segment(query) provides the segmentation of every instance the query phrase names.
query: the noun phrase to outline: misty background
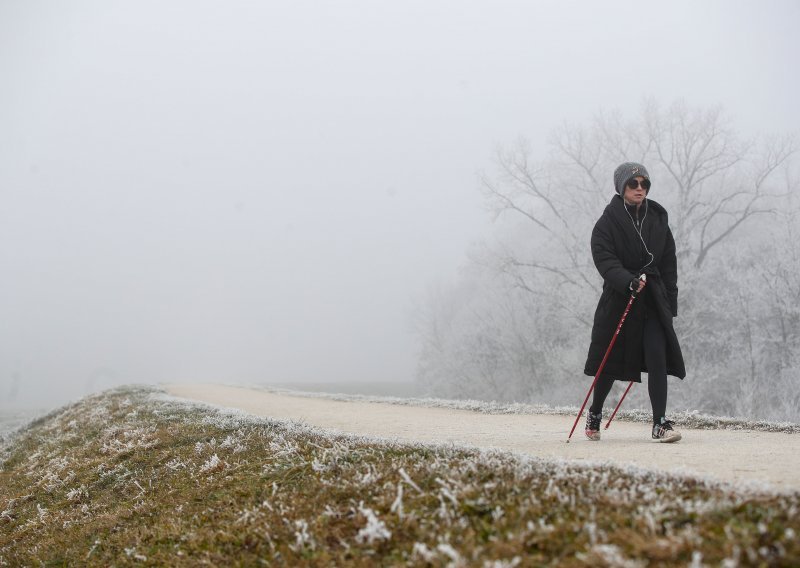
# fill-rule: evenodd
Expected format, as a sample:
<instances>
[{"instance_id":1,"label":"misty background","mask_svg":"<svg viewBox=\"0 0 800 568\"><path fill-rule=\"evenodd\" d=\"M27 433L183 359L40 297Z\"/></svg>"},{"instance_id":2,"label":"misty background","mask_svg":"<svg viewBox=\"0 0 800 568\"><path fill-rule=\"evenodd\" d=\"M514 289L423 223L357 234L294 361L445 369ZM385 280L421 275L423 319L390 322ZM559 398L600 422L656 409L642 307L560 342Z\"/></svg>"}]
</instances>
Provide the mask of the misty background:
<instances>
[{"instance_id":1,"label":"misty background","mask_svg":"<svg viewBox=\"0 0 800 568\"><path fill-rule=\"evenodd\" d=\"M53 405L111 386L135 382L330 383L413 383L419 374L421 312L430 304L431 290L448 291L459 285L475 254L499 230L480 179L495 168L496 150L524 137L533 156L545 159L553 133L566 124L589 124L598 113L619 109L625 117L637 114L647 100L684 101L691 108L723 108L739 138L800 132L797 67L799 7L795 2L675 2L658 6L632 2L401 2L1 1L0 17L0 407ZM603 174L611 192L611 168Z\"/></svg>"}]
</instances>

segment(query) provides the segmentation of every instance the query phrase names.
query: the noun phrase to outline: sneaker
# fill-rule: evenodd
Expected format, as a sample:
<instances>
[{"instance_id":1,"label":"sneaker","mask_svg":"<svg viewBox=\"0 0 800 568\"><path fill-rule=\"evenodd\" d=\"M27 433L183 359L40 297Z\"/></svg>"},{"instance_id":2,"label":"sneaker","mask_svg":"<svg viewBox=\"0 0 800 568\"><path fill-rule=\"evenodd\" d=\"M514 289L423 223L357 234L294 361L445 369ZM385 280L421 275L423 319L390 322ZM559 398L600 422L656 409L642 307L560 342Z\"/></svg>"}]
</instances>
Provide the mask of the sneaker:
<instances>
[{"instance_id":1,"label":"sneaker","mask_svg":"<svg viewBox=\"0 0 800 568\"><path fill-rule=\"evenodd\" d=\"M672 426L674 422L662 417L659 423L654 424L652 430L652 438L660 442L667 443L676 442L680 440L682 436L678 431L674 430Z\"/></svg>"},{"instance_id":2,"label":"sneaker","mask_svg":"<svg viewBox=\"0 0 800 568\"><path fill-rule=\"evenodd\" d=\"M595 414L590 411L587 411L587 420L585 430L585 434L589 440L596 441L600 441L600 427L602 420L602 413Z\"/></svg>"}]
</instances>

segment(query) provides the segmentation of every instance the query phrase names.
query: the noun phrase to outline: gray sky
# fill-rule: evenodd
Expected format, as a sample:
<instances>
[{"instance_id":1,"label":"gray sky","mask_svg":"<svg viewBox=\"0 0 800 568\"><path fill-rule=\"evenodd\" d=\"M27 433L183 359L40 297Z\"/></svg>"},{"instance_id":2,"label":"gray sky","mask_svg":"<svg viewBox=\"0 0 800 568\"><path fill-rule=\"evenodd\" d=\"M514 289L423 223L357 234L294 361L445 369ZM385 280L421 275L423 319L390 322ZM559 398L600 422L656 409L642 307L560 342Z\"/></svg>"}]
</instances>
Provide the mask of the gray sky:
<instances>
[{"instance_id":1,"label":"gray sky","mask_svg":"<svg viewBox=\"0 0 800 568\"><path fill-rule=\"evenodd\" d=\"M523 2L485 1L321 2L0 0L0 404L52 404L115 384L164 381L297 382L412 380L416 353L409 315L428 287L454 279L470 243L489 231L476 180L477 171L490 168L495 147L524 135L540 146L552 129L564 120L579 123L601 108L635 113L645 95L667 104L681 96L691 104L722 104L743 132L800 132L798 77L800 5L796 2Z\"/></svg>"}]
</instances>

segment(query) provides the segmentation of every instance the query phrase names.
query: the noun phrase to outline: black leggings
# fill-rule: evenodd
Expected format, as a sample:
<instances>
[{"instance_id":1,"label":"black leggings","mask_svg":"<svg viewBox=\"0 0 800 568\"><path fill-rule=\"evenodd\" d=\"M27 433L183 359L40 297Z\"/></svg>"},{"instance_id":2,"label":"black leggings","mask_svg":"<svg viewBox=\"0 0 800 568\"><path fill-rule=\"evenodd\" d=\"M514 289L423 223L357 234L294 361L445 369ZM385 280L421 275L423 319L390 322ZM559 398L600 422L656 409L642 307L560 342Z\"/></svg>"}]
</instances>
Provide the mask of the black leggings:
<instances>
[{"instance_id":1,"label":"black leggings","mask_svg":"<svg viewBox=\"0 0 800 568\"><path fill-rule=\"evenodd\" d=\"M663 328L656 316L645 318L643 333L643 350L645 364L648 370L648 391L652 407L654 424L659 422L661 417L665 416L667 396L666 349L666 340ZM597 415L602 412L603 405L614 383L614 379L602 374L595 386L592 404L589 411Z\"/></svg>"}]
</instances>

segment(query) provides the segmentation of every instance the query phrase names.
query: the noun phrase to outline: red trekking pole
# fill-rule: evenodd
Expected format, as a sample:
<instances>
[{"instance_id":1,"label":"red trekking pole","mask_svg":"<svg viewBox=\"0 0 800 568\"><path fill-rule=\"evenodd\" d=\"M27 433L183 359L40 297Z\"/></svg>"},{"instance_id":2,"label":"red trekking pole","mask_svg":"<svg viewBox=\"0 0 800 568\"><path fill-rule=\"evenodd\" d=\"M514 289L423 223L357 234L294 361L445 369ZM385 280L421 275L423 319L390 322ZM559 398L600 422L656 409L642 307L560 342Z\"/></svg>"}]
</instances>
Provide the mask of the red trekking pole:
<instances>
[{"instance_id":1,"label":"red trekking pole","mask_svg":"<svg viewBox=\"0 0 800 568\"><path fill-rule=\"evenodd\" d=\"M567 444L569 442L580 419L584 411L585 407L608 358L615 343L626 318L629 312L633 302L636 298L638 292L634 291L631 296L618 324L618 325L599 367L592 384L586 396L582 406L578 414L568 437ZM646 275L642 274L640 278L646 285Z\"/></svg>"},{"instance_id":2,"label":"red trekking pole","mask_svg":"<svg viewBox=\"0 0 800 568\"><path fill-rule=\"evenodd\" d=\"M608 429L611 422L615 416L626 396L633 385L635 381L630 381L625 391L619 401L614 411L605 425L604 429Z\"/></svg>"}]
</instances>

